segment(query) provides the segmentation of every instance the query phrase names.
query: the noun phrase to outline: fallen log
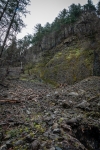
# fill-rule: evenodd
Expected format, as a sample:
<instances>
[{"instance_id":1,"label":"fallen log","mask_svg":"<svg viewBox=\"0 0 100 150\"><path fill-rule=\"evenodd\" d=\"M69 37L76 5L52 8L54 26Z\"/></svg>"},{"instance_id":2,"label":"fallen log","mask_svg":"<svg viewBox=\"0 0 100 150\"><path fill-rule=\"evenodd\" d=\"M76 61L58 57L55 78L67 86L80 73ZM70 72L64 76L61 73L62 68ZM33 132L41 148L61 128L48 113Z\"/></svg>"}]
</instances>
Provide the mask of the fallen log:
<instances>
[{"instance_id":1,"label":"fallen log","mask_svg":"<svg viewBox=\"0 0 100 150\"><path fill-rule=\"evenodd\" d=\"M1 98L0 103L0 104L7 103L20 103L22 101L18 100L14 100L8 99L4 99L2 100Z\"/></svg>"}]
</instances>

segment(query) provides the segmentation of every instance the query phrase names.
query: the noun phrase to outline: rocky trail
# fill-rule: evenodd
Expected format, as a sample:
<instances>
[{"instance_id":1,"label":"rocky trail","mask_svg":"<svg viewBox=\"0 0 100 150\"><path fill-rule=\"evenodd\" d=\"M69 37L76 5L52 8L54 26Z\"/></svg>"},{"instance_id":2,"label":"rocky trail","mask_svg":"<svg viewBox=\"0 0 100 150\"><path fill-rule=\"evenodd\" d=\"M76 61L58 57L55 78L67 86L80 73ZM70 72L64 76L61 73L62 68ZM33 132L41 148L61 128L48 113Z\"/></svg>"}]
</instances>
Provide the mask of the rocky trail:
<instances>
[{"instance_id":1,"label":"rocky trail","mask_svg":"<svg viewBox=\"0 0 100 150\"><path fill-rule=\"evenodd\" d=\"M41 82L36 83L28 81L22 81L17 78L13 79L9 78L6 81L4 85L0 85L0 150L100 150L100 77L90 77L85 79L80 82L73 85L63 87L55 88L45 84Z\"/></svg>"}]
</instances>

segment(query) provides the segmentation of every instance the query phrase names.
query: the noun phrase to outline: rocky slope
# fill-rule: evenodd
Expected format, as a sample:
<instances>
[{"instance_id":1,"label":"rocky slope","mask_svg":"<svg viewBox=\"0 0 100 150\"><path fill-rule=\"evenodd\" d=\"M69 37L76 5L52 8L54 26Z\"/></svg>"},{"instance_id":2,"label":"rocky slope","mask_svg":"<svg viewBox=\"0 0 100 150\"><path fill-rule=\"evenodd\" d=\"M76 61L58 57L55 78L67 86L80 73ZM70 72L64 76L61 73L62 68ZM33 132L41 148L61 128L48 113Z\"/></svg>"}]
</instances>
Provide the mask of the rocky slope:
<instances>
[{"instance_id":1,"label":"rocky slope","mask_svg":"<svg viewBox=\"0 0 100 150\"><path fill-rule=\"evenodd\" d=\"M62 28L61 29L57 35L56 35L54 31L53 33L49 33L45 36L44 34L43 38L39 42L28 49L25 55L26 62L25 71L27 77L27 73L32 75L38 78L42 78L46 83L48 83L52 84L56 86L63 83L69 84L73 84L86 78L89 76L95 75L96 76L100 76L100 30L99 28L100 24L100 20L98 15L94 12L88 12L82 14L75 23L72 23L67 26L67 24Z\"/></svg>"},{"instance_id":2,"label":"rocky slope","mask_svg":"<svg viewBox=\"0 0 100 150\"><path fill-rule=\"evenodd\" d=\"M92 41L87 38L87 39L78 40L76 36L71 36L68 40L68 38L63 42L58 45L54 48L48 51L43 52L43 53L40 58L42 58L36 62L27 64L27 65L25 68L26 77L29 72L30 72L30 74L38 78L40 78L46 82L54 85L57 86L60 84L66 83L67 84L73 84L84 79L85 78L94 74L97 75L99 75L100 61L100 53L99 49L100 45L98 38L95 42L90 42ZM66 45L66 41L67 42L72 39L73 38L69 45L70 46ZM96 52L96 56L94 55Z\"/></svg>"},{"instance_id":3,"label":"rocky slope","mask_svg":"<svg viewBox=\"0 0 100 150\"><path fill-rule=\"evenodd\" d=\"M0 146L1 144L0 150L60 150L100 150L100 77L94 77L90 77L85 79L78 83L71 86L62 86L58 88L54 88L41 82L36 83L36 82L25 81L17 80L9 78L4 84L7 84L4 86L0 85Z\"/></svg>"}]
</instances>

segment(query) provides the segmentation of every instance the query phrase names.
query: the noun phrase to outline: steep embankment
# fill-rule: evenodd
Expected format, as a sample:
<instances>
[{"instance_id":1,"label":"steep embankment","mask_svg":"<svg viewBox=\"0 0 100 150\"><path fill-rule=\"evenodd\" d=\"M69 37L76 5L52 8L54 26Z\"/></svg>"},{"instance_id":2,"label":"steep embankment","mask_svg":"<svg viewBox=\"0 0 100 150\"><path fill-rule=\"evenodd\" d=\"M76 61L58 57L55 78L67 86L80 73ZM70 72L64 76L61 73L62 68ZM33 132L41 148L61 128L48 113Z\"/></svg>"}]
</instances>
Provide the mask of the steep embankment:
<instances>
[{"instance_id":1,"label":"steep embankment","mask_svg":"<svg viewBox=\"0 0 100 150\"><path fill-rule=\"evenodd\" d=\"M71 44L69 47L65 47L60 51L55 53L55 54L48 62L45 66L44 73L42 77L47 81L50 80L54 82L59 83L73 84L73 83L83 79L93 74L93 49L90 48L92 47L85 47L88 43L85 41L81 41L82 43L76 41L72 43ZM63 45L62 46L63 48Z\"/></svg>"},{"instance_id":2,"label":"steep embankment","mask_svg":"<svg viewBox=\"0 0 100 150\"><path fill-rule=\"evenodd\" d=\"M83 13L81 17L74 23L73 23L68 26L67 25L62 29L61 29L55 38L54 33L56 32L48 34L47 39L44 34L44 36L40 43L37 43L39 44L33 46L28 52L27 57L27 62L31 62L25 67L26 73L33 76L33 79L37 77L41 79L47 83L50 83L57 86L57 85L65 83L68 84L72 84L85 78L89 76L96 75L100 76L100 41L99 43L100 36L100 32L99 28L100 24L100 20L96 13L92 12L87 12L89 13ZM44 39L45 37L45 41L44 43Z\"/></svg>"},{"instance_id":3,"label":"steep embankment","mask_svg":"<svg viewBox=\"0 0 100 150\"><path fill-rule=\"evenodd\" d=\"M50 83L57 86L57 85L65 83L68 84L72 84L85 78L93 75L94 59L94 53L95 45L98 45L99 48L99 44L97 41L93 43L90 39L86 38L82 40L77 39L77 37L73 36L69 37L71 38L67 38L61 43L54 48L48 51L46 51L42 54L41 59L40 61L39 61L34 65L31 64L31 66L27 65L26 69L26 73L28 73L28 70L33 77L34 80L34 77L40 78L44 81L48 83ZM71 41L72 37L74 39Z\"/></svg>"}]
</instances>

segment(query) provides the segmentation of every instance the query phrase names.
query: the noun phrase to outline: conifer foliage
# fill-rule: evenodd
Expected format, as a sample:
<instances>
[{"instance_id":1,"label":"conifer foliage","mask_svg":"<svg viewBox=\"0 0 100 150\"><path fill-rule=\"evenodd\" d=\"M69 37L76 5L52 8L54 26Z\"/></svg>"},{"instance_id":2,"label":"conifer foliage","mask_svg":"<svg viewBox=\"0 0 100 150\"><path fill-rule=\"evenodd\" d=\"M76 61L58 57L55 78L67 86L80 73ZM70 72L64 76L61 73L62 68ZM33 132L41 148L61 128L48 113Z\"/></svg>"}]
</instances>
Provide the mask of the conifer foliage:
<instances>
[{"instance_id":1,"label":"conifer foliage","mask_svg":"<svg viewBox=\"0 0 100 150\"><path fill-rule=\"evenodd\" d=\"M7 43L9 43L12 39L15 34L16 33L20 32L23 26L24 28L25 26L25 25L22 19L23 14L25 16L28 12L26 8L27 4L28 6L30 2L30 0L12 0L14 1L8 0L1 0L0 3L0 57L2 56L4 49Z\"/></svg>"}]
</instances>

